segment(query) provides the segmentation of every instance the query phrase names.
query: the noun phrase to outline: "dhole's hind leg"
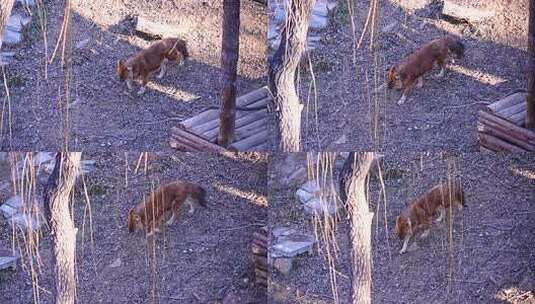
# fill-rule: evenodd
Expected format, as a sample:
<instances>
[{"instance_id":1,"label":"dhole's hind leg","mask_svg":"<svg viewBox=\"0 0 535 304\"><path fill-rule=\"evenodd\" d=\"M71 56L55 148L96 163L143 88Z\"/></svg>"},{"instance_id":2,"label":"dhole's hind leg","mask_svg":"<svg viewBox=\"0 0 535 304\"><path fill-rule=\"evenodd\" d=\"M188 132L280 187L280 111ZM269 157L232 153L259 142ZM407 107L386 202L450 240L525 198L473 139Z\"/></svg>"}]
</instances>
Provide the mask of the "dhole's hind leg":
<instances>
[{"instance_id":1,"label":"dhole's hind leg","mask_svg":"<svg viewBox=\"0 0 535 304\"><path fill-rule=\"evenodd\" d=\"M440 77L440 78L444 76L444 62L441 60L437 62L438 66L440 67L440 71L436 76L436 77Z\"/></svg>"},{"instance_id":2,"label":"dhole's hind leg","mask_svg":"<svg viewBox=\"0 0 535 304\"><path fill-rule=\"evenodd\" d=\"M168 225L170 225L174 223L176 215L176 212L172 212L172 216L171 217L166 223Z\"/></svg>"},{"instance_id":3,"label":"dhole's hind leg","mask_svg":"<svg viewBox=\"0 0 535 304\"><path fill-rule=\"evenodd\" d=\"M160 68L160 72L157 76L158 80L159 79L163 78L166 72L166 66L168 59L164 58L162 62L161 63Z\"/></svg>"},{"instance_id":4,"label":"dhole's hind leg","mask_svg":"<svg viewBox=\"0 0 535 304\"><path fill-rule=\"evenodd\" d=\"M424 83L423 82L423 77L419 77L417 81L417 85L416 83L417 88L422 88Z\"/></svg>"},{"instance_id":5,"label":"dhole's hind leg","mask_svg":"<svg viewBox=\"0 0 535 304\"><path fill-rule=\"evenodd\" d=\"M132 81L131 79L127 79L126 82L128 89L131 90L133 89Z\"/></svg>"},{"instance_id":6,"label":"dhole's hind leg","mask_svg":"<svg viewBox=\"0 0 535 304\"><path fill-rule=\"evenodd\" d=\"M444 215L445 209L443 208L439 208L438 210L439 214L438 218L433 222L438 223L439 223L443 221L444 217Z\"/></svg>"}]
</instances>

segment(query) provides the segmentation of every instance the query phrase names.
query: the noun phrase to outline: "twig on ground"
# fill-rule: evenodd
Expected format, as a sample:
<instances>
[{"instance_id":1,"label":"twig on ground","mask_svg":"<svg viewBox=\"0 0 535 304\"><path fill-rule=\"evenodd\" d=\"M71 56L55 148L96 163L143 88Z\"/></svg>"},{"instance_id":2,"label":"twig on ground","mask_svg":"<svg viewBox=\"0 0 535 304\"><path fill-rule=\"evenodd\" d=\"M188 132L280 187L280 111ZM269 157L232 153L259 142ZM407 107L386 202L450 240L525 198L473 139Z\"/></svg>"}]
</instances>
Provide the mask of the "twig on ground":
<instances>
[{"instance_id":1,"label":"twig on ground","mask_svg":"<svg viewBox=\"0 0 535 304\"><path fill-rule=\"evenodd\" d=\"M231 231L247 228L252 227L261 227L266 225L262 223L254 223L250 224L241 226L226 228L222 228L218 230L218 232Z\"/></svg>"}]
</instances>

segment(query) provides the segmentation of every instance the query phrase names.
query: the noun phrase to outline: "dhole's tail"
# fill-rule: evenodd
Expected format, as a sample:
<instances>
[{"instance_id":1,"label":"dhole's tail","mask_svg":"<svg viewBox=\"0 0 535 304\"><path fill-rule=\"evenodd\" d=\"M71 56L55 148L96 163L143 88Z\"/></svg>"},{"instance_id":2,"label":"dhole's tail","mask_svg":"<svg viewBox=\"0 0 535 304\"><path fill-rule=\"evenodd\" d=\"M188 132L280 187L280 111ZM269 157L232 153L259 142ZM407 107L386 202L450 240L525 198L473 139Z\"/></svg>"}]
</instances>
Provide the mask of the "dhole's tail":
<instances>
[{"instance_id":1,"label":"dhole's tail","mask_svg":"<svg viewBox=\"0 0 535 304\"><path fill-rule=\"evenodd\" d=\"M464 57L465 47L463 43L458 39L455 38L452 42L448 44L448 49L458 57L456 58L460 58Z\"/></svg>"}]
</instances>

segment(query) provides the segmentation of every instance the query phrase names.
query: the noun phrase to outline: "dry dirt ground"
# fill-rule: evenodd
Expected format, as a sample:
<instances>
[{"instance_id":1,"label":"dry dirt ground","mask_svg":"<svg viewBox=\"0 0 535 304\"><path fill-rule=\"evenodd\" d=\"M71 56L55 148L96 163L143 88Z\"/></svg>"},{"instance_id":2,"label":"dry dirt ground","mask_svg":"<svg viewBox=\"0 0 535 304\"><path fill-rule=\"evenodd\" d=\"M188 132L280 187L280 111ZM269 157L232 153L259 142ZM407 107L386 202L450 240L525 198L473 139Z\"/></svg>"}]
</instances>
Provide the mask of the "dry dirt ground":
<instances>
[{"instance_id":1,"label":"dry dirt ground","mask_svg":"<svg viewBox=\"0 0 535 304\"><path fill-rule=\"evenodd\" d=\"M353 64L353 50L362 33L371 1L354 1L355 39L352 32L346 1L340 1L339 7L333 12L332 23L322 34L320 46L311 53L316 86L314 90L311 75L307 68L303 69L300 91L305 108L303 115L303 146L306 151L318 151L327 150L344 151L377 149L390 152L407 151L477 151L476 130L477 111L483 107L485 102L492 102L517 89L526 87L525 67L527 52L518 46L524 46L527 35L527 1L491 1L498 6L496 17L481 23L470 26L466 23L450 23L441 18L442 1L421 0L378 1L378 24L375 34L378 44L374 52L370 50L370 31L366 33L361 48L357 50ZM433 71L424 78L424 88L415 89L406 103L400 106L396 103L402 94L396 91L380 90L376 96L370 92L384 82L385 70L425 43L447 33L458 35L466 46L466 58L449 65L444 78L433 77L439 70Z\"/></svg>"},{"instance_id":2,"label":"dry dirt ground","mask_svg":"<svg viewBox=\"0 0 535 304\"><path fill-rule=\"evenodd\" d=\"M420 154L412 153L399 158L387 153L382 163L383 176L385 180L386 212L383 201L379 199L381 186L374 172L370 179L370 205L375 211L372 233L372 299L374 303L533 303L535 284L535 250L532 246L535 234L533 197L535 197L535 168L534 155L485 155L478 153L464 153L456 156L430 153ZM395 218L409 202L454 172L458 172L465 190L467 208L462 212L454 212L452 224L452 239L450 243L448 225L435 226L427 239L419 240L406 254L398 255L402 242L391 232ZM297 258L295 267L287 277L273 271L268 295L274 303L333 303L326 262L315 247L314 255ZM304 215L302 208L295 197L295 192L300 184L287 185L280 182L286 175L286 156L272 157L268 178L270 207L268 213L270 227L285 225L313 233L311 218ZM346 303L350 291L349 278L349 246L347 235L349 226L343 213L336 233L339 243L340 253L336 269L341 303ZM385 231L385 217L388 227Z\"/></svg>"},{"instance_id":3,"label":"dry dirt ground","mask_svg":"<svg viewBox=\"0 0 535 304\"><path fill-rule=\"evenodd\" d=\"M135 170L139 153L118 154L108 153L83 153L83 159L96 159L96 169L85 177L87 188L91 202L93 229L93 244L91 244L87 218L85 228L82 232L83 212L86 205L83 197L80 193L82 186L78 184L74 202L75 223L79 230L77 242L78 303L219 303L222 297L232 293L240 297L244 303L265 303L265 289L251 287L248 255L252 232L262 225L266 225L266 183L267 161L265 154L219 155L198 153L194 154L183 153L172 154L158 153L149 155L147 171L143 163L136 174ZM165 228L155 239L145 237L143 233L129 234L126 225L126 215L129 209L141 200L145 194L158 184L176 180L187 180L201 184L207 191L208 209L199 209L191 216L183 208L178 222ZM32 303L32 288L29 274L20 267L15 271L1 271L0 276L0 303ZM39 276L41 303L53 303L49 291L53 282L50 270L50 239L45 231L41 243L40 252L43 263L43 271ZM0 221L0 244L10 249L12 231L2 217Z\"/></svg>"},{"instance_id":4,"label":"dry dirt ground","mask_svg":"<svg viewBox=\"0 0 535 304\"><path fill-rule=\"evenodd\" d=\"M92 151L104 148L160 151L168 148L169 130L181 120L198 113L207 106L217 106L219 102L220 78L219 62L221 41L222 1L172 0L144 1L77 1L72 1L67 50L68 59L64 68L61 64L61 49L57 54L54 61L48 65L48 74L45 80L45 58L51 58L61 27L64 13L63 2L45 1L47 36L46 45L35 15L22 44L11 49L17 53L18 62L8 66L7 75L11 98L11 135L7 115L3 122L3 132L0 147L13 150L53 150L63 145L65 137L72 151L81 149ZM147 37L136 35L134 30L135 20L138 16L160 23L176 26L180 29L180 36L187 41L191 59L181 66L172 65L163 79L151 78L147 92L141 97L129 93L125 84L119 81L114 71L118 60L129 56L150 43ZM237 86L239 95L265 85L266 63L266 43L267 18L264 5L251 1L242 1L241 12L240 54ZM66 109L66 101L70 104L68 115ZM65 83L70 86L67 95Z\"/></svg>"}]
</instances>

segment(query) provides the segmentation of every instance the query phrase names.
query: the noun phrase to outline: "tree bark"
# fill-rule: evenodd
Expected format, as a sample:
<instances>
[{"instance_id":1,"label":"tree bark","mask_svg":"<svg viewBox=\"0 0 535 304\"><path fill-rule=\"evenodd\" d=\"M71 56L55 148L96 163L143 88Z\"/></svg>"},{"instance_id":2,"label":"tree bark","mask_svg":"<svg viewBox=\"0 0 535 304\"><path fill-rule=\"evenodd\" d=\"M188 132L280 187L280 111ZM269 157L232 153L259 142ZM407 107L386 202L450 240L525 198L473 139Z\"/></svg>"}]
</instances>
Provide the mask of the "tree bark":
<instances>
[{"instance_id":1,"label":"tree bark","mask_svg":"<svg viewBox=\"0 0 535 304\"><path fill-rule=\"evenodd\" d=\"M221 64L223 71L223 81L222 96L220 114L220 126L218 140L218 144L224 147L228 147L233 141L235 129L236 105L236 92L237 66L239 55L239 38L240 16L240 0L223 0L223 23Z\"/></svg>"},{"instance_id":2,"label":"tree bark","mask_svg":"<svg viewBox=\"0 0 535 304\"><path fill-rule=\"evenodd\" d=\"M527 129L535 129L535 0L530 0L529 9L529 21L528 40L529 64L528 87L528 95L526 101L526 107L527 111L525 124Z\"/></svg>"},{"instance_id":3,"label":"tree bark","mask_svg":"<svg viewBox=\"0 0 535 304\"><path fill-rule=\"evenodd\" d=\"M15 0L0 0L0 49L1 49L3 38L5 28L11 14L12 8L14 4Z\"/></svg>"},{"instance_id":4,"label":"tree bark","mask_svg":"<svg viewBox=\"0 0 535 304\"><path fill-rule=\"evenodd\" d=\"M56 161L55 166L48 180L44 190L44 201L45 211L51 227L52 245L53 255L52 260L55 278L54 292L56 304L69 304L74 303L76 295L75 264L76 233L69 206L71 194L80 164L81 152L68 153L59 151L56 155Z\"/></svg>"},{"instance_id":5,"label":"tree bark","mask_svg":"<svg viewBox=\"0 0 535 304\"><path fill-rule=\"evenodd\" d=\"M373 216L373 212L370 213L365 190L366 180L369 170L375 156L373 152L351 152L344 164L340 174L340 196L348 211L350 222L351 264L351 270L352 274L351 279L352 288L351 293L351 300L353 304L371 304L371 228Z\"/></svg>"},{"instance_id":6,"label":"tree bark","mask_svg":"<svg viewBox=\"0 0 535 304\"><path fill-rule=\"evenodd\" d=\"M282 31L281 43L270 64L269 77L269 81L270 89L274 97L274 108L276 128L274 138L274 144L278 150L285 152L296 152L300 151L301 139L301 117L303 106L299 100L295 85L296 71L306 47L306 41L310 16L316 0L290 0L287 17L284 29Z\"/></svg>"}]
</instances>

